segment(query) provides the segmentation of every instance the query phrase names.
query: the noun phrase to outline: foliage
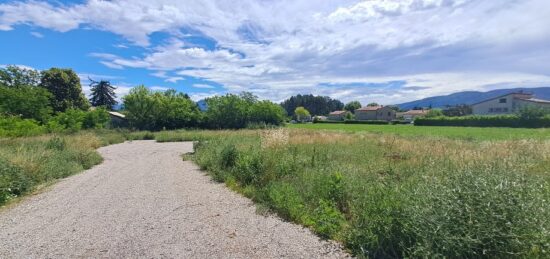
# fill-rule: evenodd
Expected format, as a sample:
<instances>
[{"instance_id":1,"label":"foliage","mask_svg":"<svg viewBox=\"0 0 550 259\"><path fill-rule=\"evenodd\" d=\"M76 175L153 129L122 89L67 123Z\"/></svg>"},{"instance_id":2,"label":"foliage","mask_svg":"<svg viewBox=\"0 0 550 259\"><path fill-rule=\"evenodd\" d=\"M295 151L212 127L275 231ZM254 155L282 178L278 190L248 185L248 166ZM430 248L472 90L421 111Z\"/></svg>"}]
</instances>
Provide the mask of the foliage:
<instances>
[{"instance_id":1,"label":"foliage","mask_svg":"<svg viewBox=\"0 0 550 259\"><path fill-rule=\"evenodd\" d=\"M208 128L217 129L236 129L254 125L280 125L284 122L285 112L280 106L269 101L258 101L257 97L249 93L244 92L239 95L229 94L222 96L217 96L206 99L208 108L205 113L205 123Z\"/></svg>"},{"instance_id":2,"label":"foliage","mask_svg":"<svg viewBox=\"0 0 550 259\"><path fill-rule=\"evenodd\" d=\"M90 79L91 83L90 84L91 96L90 101L91 105L95 107L99 106L103 106L112 111L112 107L117 104L115 91L116 87L112 86L109 81L102 80L98 82Z\"/></svg>"},{"instance_id":3,"label":"foliage","mask_svg":"<svg viewBox=\"0 0 550 259\"><path fill-rule=\"evenodd\" d=\"M301 107L297 107L294 111L294 113L296 117L297 121L299 121L301 122L306 120L311 116L309 111L303 107L299 106Z\"/></svg>"},{"instance_id":4,"label":"foliage","mask_svg":"<svg viewBox=\"0 0 550 259\"><path fill-rule=\"evenodd\" d=\"M0 85L8 87L15 87L15 88L23 86L27 86L34 87L39 85L41 76L39 71L32 69L24 68L16 66L10 65L4 68L0 68Z\"/></svg>"},{"instance_id":5,"label":"foliage","mask_svg":"<svg viewBox=\"0 0 550 259\"><path fill-rule=\"evenodd\" d=\"M383 120L365 120L367 121L359 120L354 120L353 117L350 119L345 118L344 122L338 121L314 121L314 123L325 124L361 124L380 125L386 125L390 123L390 122ZM347 114L346 117L348 116Z\"/></svg>"},{"instance_id":6,"label":"foliage","mask_svg":"<svg viewBox=\"0 0 550 259\"><path fill-rule=\"evenodd\" d=\"M515 115L507 115L485 116L476 115L457 117L444 117L444 116L429 118L416 118L413 125L420 126L450 126L473 127L502 127L525 128L545 128L550 127L550 116L540 117L530 114L523 117Z\"/></svg>"},{"instance_id":7,"label":"foliage","mask_svg":"<svg viewBox=\"0 0 550 259\"><path fill-rule=\"evenodd\" d=\"M351 113L355 113L355 109L356 110L362 107L361 103L358 101L352 101L348 103L344 106L344 108L345 110L351 112Z\"/></svg>"},{"instance_id":8,"label":"foliage","mask_svg":"<svg viewBox=\"0 0 550 259\"><path fill-rule=\"evenodd\" d=\"M345 114L344 119L346 121L350 121L355 120L355 117L353 113L349 112Z\"/></svg>"},{"instance_id":9,"label":"foliage","mask_svg":"<svg viewBox=\"0 0 550 259\"><path fill-rule=\"evenodd\" d=\"M46 128L40 125L36 120L30 119L23 119L19 117L11 116L5 117L0 115L0 137L14 137L33 136L43 134L46 132Z\"/></svg>"},{"instance_id":10,"label":"foliage","mask_svg":"<svg viewBox=\"0 0 550 259\"><path fill-rule=\"evenodd\" d=\"M203 168L207 170L219 181L224 181L231 187L276 212L282 217L309 227L321 236L341 241L357 255L372 258L472 258L546 258L549 252L550 208L547 203L550 196L550 179L546 173L549 165L547 158L550 148L547 142L525 139L513 141L490 141L476 142L443 138L427 138L415 139L360 133L349 134L300 130L291 130L288 139L280 139L284 145L262 145L274 131L266 131L260 135L250 131L228 132L180 132L180 134L210 140L196 145L194 160Z\"/></svg>"},{"instance_id":11,"label":"foliage","mask_svg":"<svg viewBox=\"0 0 550 259\"><path fill-rule=\"evenodd\" d=\"M344 105L341 101L325 96L301 95L297 95L291 97L280 104L286 111L289 116L294 117L295 115L294 111L298 107L303 107L309 111L313 115L326 115L333 111L340 110L344 109Z\"/></svg>"},{"instance_id":12,"label":"foliage","mask_svg":"<svg viewBox=\"0 0 550 259\"><path fill-rule=\"evenodd\" d=\"M23 85L16 87L6 87L0 85L0 114L3 114L13 116L19 116L26 119L32 119L43 122L47 121L52 112L52 109L49 104L50 104L51 93L44 89L39 87Z\"/></svg>"},{"instance_id":13,"label":"foliage","mask_svg":"<svg viewBox=\"0 0 550 259\"><path fill-rule=\"evenodd\" d=\"M171 129L187 127L195 127L199 125L200 115L198 108L194 102L189 99L187 95L170 90L163 92L158 92L152 91L144 86L139 86L132 89L129 94L123 98L125 111L128 119L131 126L140 129L150 130Z\"/></svg>"},{"instance_id":14,"label":"foliage","mask_svg":"<svg viewBox=\"0 0 550 259\"><path fill-rule=\"evenodd\" d=\"M285 119L286 115L286 111L279 105L266 100L262 101L257 101L250 106L250 112L249 116L250 118L250 122L255 123L263 123L267 125L282 125Z\"/></svg>"},{"instance_id":15,"label":"foliage","mask_svg":"<svg viewBox=\"0 0 550 259\"><path fill-rule=\"evenodd\" d=\"M458 105L454 106L449 106L447 107L442 111L444 116L454 117L459 116L464 116L471 115L472 113L472 109L470 105Z\"/></svg>"},{"instance_id":16,"label":"foliage","mask_svg":"<svg viewBox=\"0 0 550 259\"><path fill-rule=\"evenodd\" d=\"M432 118L441 116L445 116L443 114L443 111L440 109L432 109L427 112L427 114L423 117L428 118Z\"/></svg>"},{"instance_id":17,"label":"foliage","mask_svg":"<svg viewBox=\"0 0 550 259\"><path fill-rule=\"evenodd\" d=\"M366 105L370 107L379 106L379 104L375 102L372 102L368 104Z\"/></svg>"},{"instance_id":18,"label":"foliage","mask_svg":"<svg viewBox=\"0 0 550 259\"><path fill-rule=\"evenodd\" d=\"M234 94L228 94L224 96L217 96L206 99L208 109L205 114L206 120L208 127L215 129L219 129L230 128L234 129L246 127L248 120L250 108L249 107L253 104L251 100L239 96Z\"/></svg>"},{"instance_id":19,"label":"foliage","mask_svg":"<svg viewBox=\"0 0 550 259\"><path fill-rule=\"evenodd\" d=\"M544 118L546 116L550 115L550 109L531 105L527 105L522 107L518 110L517 116L522 120L528 121L532 120L536 120Z\"/></svg>"},{"instance_id":20,"label":"foliage","mask_svg":"<svg viewBox=\"0 0 550 259\"><path fill-rule=\"evenodd\" d=\"M53 97L51 101L51 105L55 113L56 112L63 112L69 109L74 109L87 110L90 105L83 92L80 83L80 79L72 69L51 68L51 69L42 72L42 76L40 86L52 93Z\"/></svg>"},{"instance_id":21,"label":"foliage","mask_svg":"<svg viewBox=\"0 0 550 259\"><path fill-rule=\"evenodd\" d=\"M98 108L94 110L86 112L81 110L75 109L69 109L65 112L58 114L50 120L48 122L47 127L50 132L76 132L82 129L100 129L106 127L110 120L110 118L105 108Z\"/></svg>"}]
</instances>

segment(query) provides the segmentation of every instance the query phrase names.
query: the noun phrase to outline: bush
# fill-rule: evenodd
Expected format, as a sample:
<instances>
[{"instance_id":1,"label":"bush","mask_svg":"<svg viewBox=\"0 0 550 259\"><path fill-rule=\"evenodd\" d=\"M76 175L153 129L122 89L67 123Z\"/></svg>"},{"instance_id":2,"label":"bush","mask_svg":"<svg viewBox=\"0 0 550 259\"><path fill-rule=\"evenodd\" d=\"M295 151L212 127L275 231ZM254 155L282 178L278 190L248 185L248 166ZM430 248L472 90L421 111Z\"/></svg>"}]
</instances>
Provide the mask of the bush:
<instances>
[{"instance_id":1,"label":"bush","mask_svg":"<svg viewBox=\"0 0 550 259\"><path fill-rule=\"evenodd\" d=\"M4 159L0 158L0 205L4 204L7 201L11 198L19 196L27 191L30 187L30 183L24 173L22 169L14 166L10 164Z\"/></svg>"},{"instance_id":2,"label":"bush","mask_svg":"<svg viewBox=\"0 0 550 259\"><path fill-rule=\"evenodd\" d=\"M474 127L502 127L525 128L543 128L550 127L550 116L533 118L524 118L514 115L481 116L475 116L453 117L445 117L443 116L431 118L416 118L413 125L420 126L451 126Z\"/></svg>"},{"instance_id":3,"label":"bush","mask_svg":"<svg viewBox=\"0 0 550 259\"><path fill-rule=\"evenodd\" d=\"M356 120L346 120L342 122L343 121L326 121L316 120L318 121L314 121L314 123L323 123L328 124L326 123L339 124L343 124L341 123L348 124L362 124L381 125L385 125L390 124L390 122L382 120L368 120L364 121Z\"/></svg>"},{"instance_id":4,"label":"bush","mask_svg":"<svg viewBox=\"0 0 550 259\"><path fill-rule=\"evenodd\" d=\"M180 93L176 93L175 90L168 90L164 92L156 92L149 89L144 86L139 86L132 89L129 94L124 97L124 106L130 126L142 130L151 130L174 129L188 127L195 127L199 126L201 115L197 106L187 95Z\"/></svg>"},{"instance_id":5,"label":"bush","mask_svg":"<svg viewBox=\"0 0 550 259\"><path fill-rule=\"evenodd\" d=\"M110 120L109 114L107 112L105 108L98 108L92 111L85 111L74 109L69 109L65 112L57 114L57 115L48 121L47 127L50 132L76 132L82 129L98 129L105 128Z\"/></svg>"},{"instance_id":6,"label":"bush","mask_svg":"<svg viewBox=\"0 0 550 259\"><path fill-rule=\"evenodd\" d=\"M32 119L22 119L19 117L4 117L0 116L0 137L16 137L33 136L37 135L44 134L46 131L45 127L41 126L38 122Z\"/></svg>"}]
</instances>

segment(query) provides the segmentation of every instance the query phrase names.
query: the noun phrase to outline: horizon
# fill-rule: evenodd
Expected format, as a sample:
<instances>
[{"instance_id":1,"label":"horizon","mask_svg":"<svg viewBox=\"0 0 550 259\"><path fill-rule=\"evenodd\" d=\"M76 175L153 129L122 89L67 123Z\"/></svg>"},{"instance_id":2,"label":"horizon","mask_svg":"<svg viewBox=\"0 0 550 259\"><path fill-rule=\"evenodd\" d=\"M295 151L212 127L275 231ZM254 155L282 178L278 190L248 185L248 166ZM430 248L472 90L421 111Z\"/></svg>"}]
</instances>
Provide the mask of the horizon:
<instances>
[{"instance_id":1,"label":"horizon","mask_svg":"<svg viewBox=\"0 0 550 259\"><path fill-rule=\"evenodd\" d=\"M314 4L307 1L244 1L237 3L226 1L174 3L162 0L142 2L120 0L108 1L10 1L0 4L0 36L5 45L0 49L1 65L18 65L40 70L56 67L72 68L79 74L84 91L89 94L88 79L112 81L120 98L131 88L142 84L154 90L174 89L187 93L196 101L215 95L248 91L260 98L278 102L297 94L309 94L326 96L346 102L357 100L363 103L376 102L384 105L397 104L465 91L489 91L498 89L550 87L550 44L550 20L545 19L550 13L550 2L542 0L506 1L443 0L335 1Z\"/></svg>"}]
</instances>

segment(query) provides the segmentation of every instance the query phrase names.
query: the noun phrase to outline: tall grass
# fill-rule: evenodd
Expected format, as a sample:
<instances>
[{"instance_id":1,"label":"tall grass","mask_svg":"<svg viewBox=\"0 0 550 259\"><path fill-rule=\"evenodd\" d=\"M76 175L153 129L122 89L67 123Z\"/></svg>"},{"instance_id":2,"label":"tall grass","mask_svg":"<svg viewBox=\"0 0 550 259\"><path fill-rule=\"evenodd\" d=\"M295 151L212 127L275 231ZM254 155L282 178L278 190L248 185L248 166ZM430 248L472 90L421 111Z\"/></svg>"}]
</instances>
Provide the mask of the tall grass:
<instances>
[{"instance_id":1,"label":"tall grass","mask_svg":"<svg viewBox=\"0 0 550 259\"><path fill-rule=\"evenodd\" d=\"M0 206L12 199L26 194L33 191L36 187L74 174L90 168L102 161L102 157L95 150L101 146L120 143L126 140L149 139L154 139L154 135L149 132L133 132L122 130L96 130L94 131L84 131L74 134L59 134L22 138L0 138Z\"/></svg>"},{"instance_id":2,"label":"tall grass","mask_svg":"<svg viewBox=\"0 0 550 259\"><path fill-rule=\"evenodd\" d=\"M282 217L309 227L321 236L341 241L357 255L374 258L435 257L468 258L548 257L550 246L550 176L550 140L469 141L438 138L414 139L385 134L349 133L280 129L267 131L201 132L188 133L187 137L204 140L197 144L194 158L201 168L208 170L214 179L225 182L234 189L277 212Z\"/></svg>"}]
</instances>

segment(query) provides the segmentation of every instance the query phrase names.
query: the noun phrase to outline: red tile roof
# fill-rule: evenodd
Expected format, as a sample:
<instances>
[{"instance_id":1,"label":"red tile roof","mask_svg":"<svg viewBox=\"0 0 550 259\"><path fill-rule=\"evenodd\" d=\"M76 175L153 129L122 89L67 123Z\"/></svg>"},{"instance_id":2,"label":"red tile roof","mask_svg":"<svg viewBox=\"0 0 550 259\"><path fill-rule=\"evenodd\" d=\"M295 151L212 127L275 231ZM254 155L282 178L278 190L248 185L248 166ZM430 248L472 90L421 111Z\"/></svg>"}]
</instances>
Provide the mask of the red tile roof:
<instances>
[{"instance_id":1,"label":"red tile roof","mask_svg":"<svg viewBox=\"0 0 550 259\"><path fill-rule=\"evenodd\" d=\"M376 111L384 107L382 106L368 106L355 110L358 111Z\"/></svg>"},{"instance_id":2,"label":"red tile roof","mask_svg":"<svg viewBox=\"0 0 550 259\"><path fill-rule=\"evenodd\" d=\"M341 115L346 113L348 112L343 110L341 111L334 111L329 114L330 115Z\"/></svg>"}]
</instances>

